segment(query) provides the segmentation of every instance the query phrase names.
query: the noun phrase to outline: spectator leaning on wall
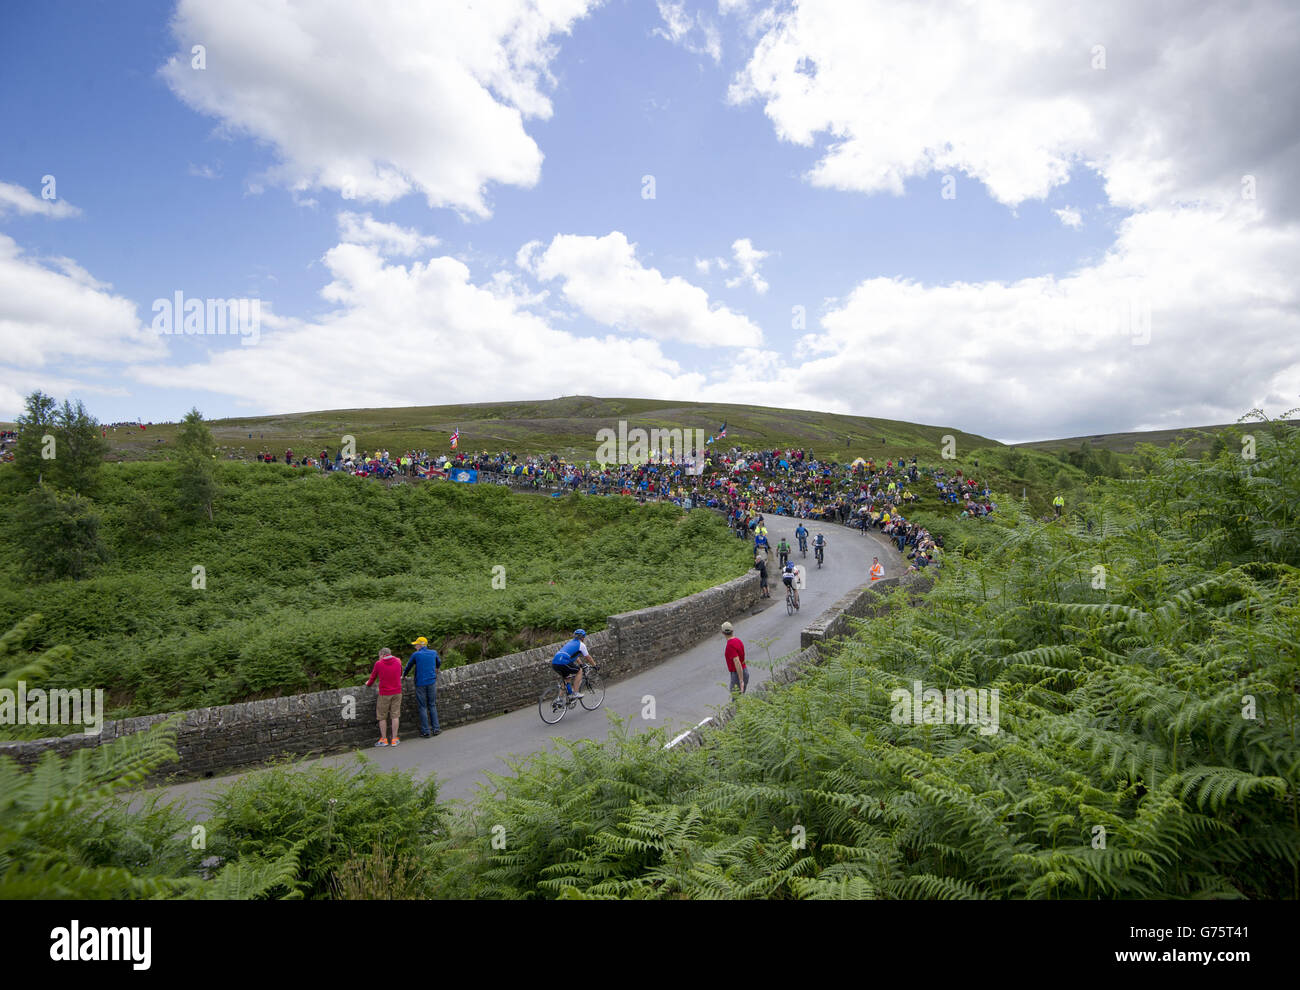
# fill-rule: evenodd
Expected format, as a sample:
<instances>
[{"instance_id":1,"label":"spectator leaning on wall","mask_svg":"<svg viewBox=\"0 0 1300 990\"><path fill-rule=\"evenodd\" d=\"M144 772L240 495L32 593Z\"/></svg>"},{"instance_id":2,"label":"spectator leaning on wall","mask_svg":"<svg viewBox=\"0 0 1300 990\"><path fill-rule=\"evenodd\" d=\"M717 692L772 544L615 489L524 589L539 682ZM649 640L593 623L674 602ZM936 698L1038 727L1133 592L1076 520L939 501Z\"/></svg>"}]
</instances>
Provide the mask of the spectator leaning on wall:
<instances>
[{"instance_id":1,"label":"spectator leaning on wall","mask_svg":"<svg viewBox=\"0 0 1300 990\"><path fill-rule=\"evenodd\" d=\"M420 736L426 738L440 734L440 730L436 704L436 679L441 660L437 651L428 647L428 640L424 637L419 637L410 645L417 646L404 668L403 676L409 674L413 666L415 670L415 690L421 726Z\"/></svg>"},{"instance_id":2,"label":"spectator leaning on wall","mask_svg":"<svg viewBox=\"0 0 1300 990\"><path fill-rule=\"evenodd\" d=\"M376 745L382 747L391 745L387 735L388 721L391 716L392 726L391 746L400 745L399 732L402 665L400 660L391 654L389 648L383 648L366 683L367 688L378 679L379 685L379 695L377 705L377 716L380 734L380 738Z\"/></svg>"}]
</instances>

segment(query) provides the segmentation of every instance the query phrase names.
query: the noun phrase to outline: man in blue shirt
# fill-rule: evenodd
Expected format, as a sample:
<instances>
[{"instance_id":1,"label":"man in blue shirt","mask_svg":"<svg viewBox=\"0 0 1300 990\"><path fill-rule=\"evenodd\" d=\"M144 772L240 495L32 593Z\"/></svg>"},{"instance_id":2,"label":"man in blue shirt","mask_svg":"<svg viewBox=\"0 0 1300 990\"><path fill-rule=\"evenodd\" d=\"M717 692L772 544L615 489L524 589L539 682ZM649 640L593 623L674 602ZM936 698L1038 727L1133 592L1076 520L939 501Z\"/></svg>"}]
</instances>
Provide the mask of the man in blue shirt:
<instances>
[{"instance_id":1,"label":"man in blue shirt","mask_svg":"<svg viewBox=\"0 0 1300 990\"><path fill-rule=\"evenodd\" d=\"M580 692L582 680L582 670L578 656L591 659L586 644L587 632L583 629L576 629L571 640L564 645L551 661L552 669L564 682L568 696L581 699L583 696ZM574 678L571 684L570 678Z\"/></svg>"},{"instance_id":2,"label":"man in blue shirt","mask_svg":"<svg viewBox=\"0 0 1300 990\"><path fill-rule=\"evenodd\" d=\"M440 734L439 722L436 707L436 681L437 671L440 666L440 658L437 651L429 648L427 638L420 637L410 645L418 647L408 661L403 671L403 676L407 676L414 666L415 672L415 692L418 705L421 727L420 736L426 738Z\"/></svg>"}]
</instances>

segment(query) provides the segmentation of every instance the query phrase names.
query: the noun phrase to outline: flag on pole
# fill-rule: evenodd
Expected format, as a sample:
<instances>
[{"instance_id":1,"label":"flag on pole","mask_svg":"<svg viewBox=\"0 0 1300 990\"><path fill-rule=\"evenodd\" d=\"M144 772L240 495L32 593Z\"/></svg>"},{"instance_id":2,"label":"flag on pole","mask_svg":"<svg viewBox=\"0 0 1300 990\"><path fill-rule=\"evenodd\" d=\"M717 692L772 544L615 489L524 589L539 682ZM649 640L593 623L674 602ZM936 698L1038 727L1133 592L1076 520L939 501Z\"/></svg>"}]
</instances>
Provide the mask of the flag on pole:
<instances>
[{"instance_id":1,"label":"flag on pole","mask_svg":"<svg viewBox=\"0 0 1300 990\"><path fill-rule=\"evenodd\" d=\"M458 448L459 434L458 428L456 428L450 438L450 445L452 449Z\"/></svg>"},{"instance_id":2,"label":"flag on pole","mask_svg":"<svg viewBox=\"0 0 1300 990\"><path fill-rule=\"evenodd\" d=\"M726 438L726 423L724 422L721 427L718 434L719 438Z\"/></svg>"}]
</instances>

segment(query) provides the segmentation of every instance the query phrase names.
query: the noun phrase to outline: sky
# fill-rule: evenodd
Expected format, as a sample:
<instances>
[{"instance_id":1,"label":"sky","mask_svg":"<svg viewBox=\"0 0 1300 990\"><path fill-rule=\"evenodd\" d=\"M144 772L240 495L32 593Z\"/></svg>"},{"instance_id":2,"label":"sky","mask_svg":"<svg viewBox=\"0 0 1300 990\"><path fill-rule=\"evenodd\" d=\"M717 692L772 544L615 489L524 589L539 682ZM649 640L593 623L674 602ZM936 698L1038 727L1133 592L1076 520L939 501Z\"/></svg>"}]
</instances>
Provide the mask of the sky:
<instances>
[{"instance_id":1,"label":"sky","mask_svg":"<svg viewBox=\"0 0 1300 990\"><path fill-rule=\"evenodd\" d=\"M13 419L32 390L81 401L102 421L175 421L194 405L210 418L337 408L483 402L580 394L738 402L876 416L958 428L1008 442L1234 421L1254 407L1275 417L1300 403L1300 5L1290 2L889 3L621 0L365 0L182 0L178 3L10 0L0 11L0 418Z\"/></svg>"}]
</instances>

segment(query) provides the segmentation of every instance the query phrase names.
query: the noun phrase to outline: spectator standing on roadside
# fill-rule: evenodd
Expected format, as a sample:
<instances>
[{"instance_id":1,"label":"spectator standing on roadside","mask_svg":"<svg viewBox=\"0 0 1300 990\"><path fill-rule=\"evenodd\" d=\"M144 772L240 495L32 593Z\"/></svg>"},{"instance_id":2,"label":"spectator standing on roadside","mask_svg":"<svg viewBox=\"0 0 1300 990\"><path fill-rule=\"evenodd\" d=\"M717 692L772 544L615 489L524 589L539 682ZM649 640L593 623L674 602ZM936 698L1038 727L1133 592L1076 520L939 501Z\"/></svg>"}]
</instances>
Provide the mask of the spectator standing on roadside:
<instances>
[{"instance_id":1,"label":"spectator standing on roadside","mask_svg":"<svg viewBox=\"0 0 1300 990\"><path fill-rule=\"evenodd\" d=\"M370 687L378 678L379 686L379 695L377 705L377 716L380 734L380 738L376 745L380 747L400 745L398 732L400 715L402 663L388 648L382 648L365 686ZM392 726L391 744L387 735L388 721L391 716Z\"/></svg>"},{"instance_id":2,"label":"spectator standing on roadside","mask_svg":"<svg viewBox=\"0 0 1300 990\"><path fill-rule=\"evenodd\" d=\"M436 679L441 660L437 651L428 647L428 640L424 637L419 637L411 645L418 647L409 658L403 672L403 676L408 675L414 666L415 672L415 691L421 725L420 736L426 738L440 734L440 729L436 704Z\"/></svg>"},{"instance_id":3,"label":"spectator standing on roadside","mask_svg":"<svg viewBox=\"0 0 1300 990\"><path fill-rule=\"evenodd\" d=\"M749 675L745 661L745 651L743 643L739 638L734 636L734 628L730 622L723 622L721 629L722 633L727 639L724 655L730 675L730 690L745 693L749 682Z\"/></svg>"},{"instance_id":4,"label":"spectator standing on roadside","mask_svg":"<svg viewBox=\"0 0 1300 990\"><path fill-rule=\"evenodd\" d=\"M770 598L767 569L765 557L761 554L755 556L755 569L759 571L761 586L761 596L764 598Z\"/></svg>"}]
</instances>

